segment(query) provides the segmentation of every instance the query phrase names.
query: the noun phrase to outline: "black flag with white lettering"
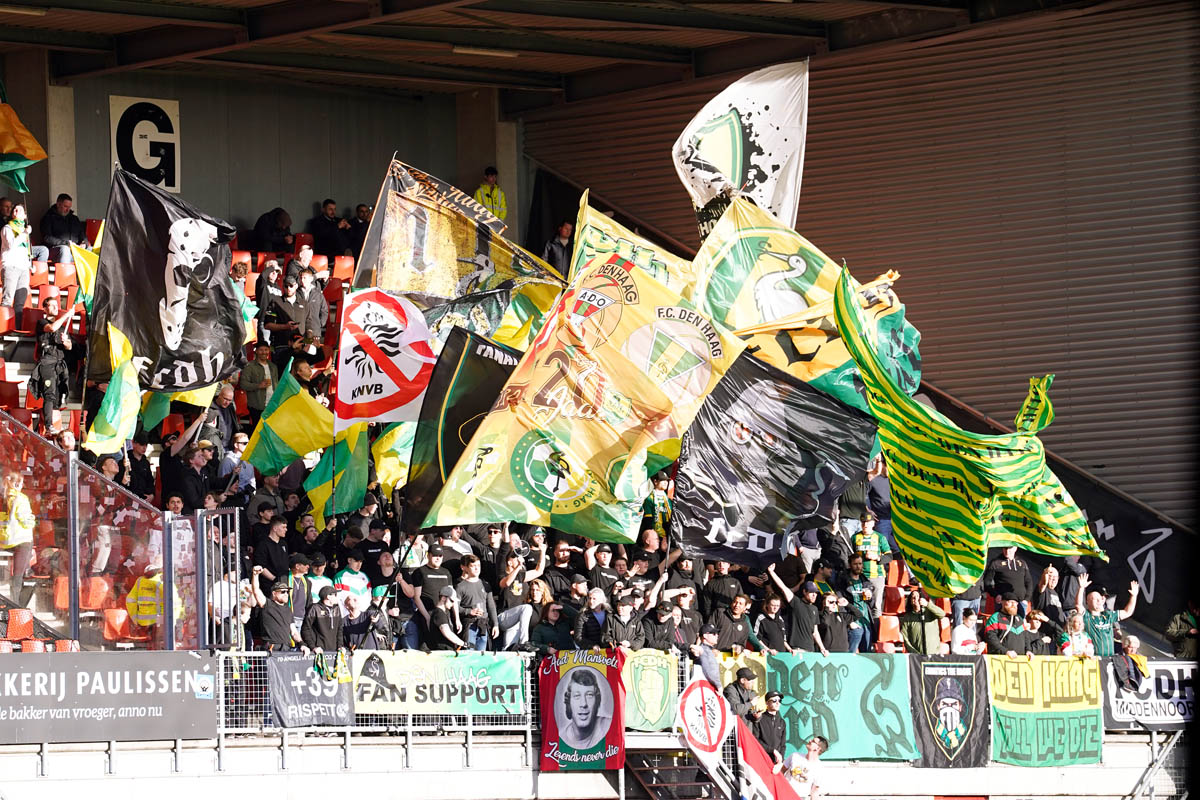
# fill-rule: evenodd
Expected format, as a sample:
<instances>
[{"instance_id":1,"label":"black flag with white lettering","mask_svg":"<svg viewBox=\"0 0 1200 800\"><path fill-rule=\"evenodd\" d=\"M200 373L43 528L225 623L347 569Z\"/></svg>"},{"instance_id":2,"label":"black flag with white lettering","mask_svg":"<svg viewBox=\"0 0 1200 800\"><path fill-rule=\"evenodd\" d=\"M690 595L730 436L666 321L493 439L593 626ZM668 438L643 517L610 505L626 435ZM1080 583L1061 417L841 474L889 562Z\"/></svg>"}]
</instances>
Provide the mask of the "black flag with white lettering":
<instances>
[{"instance_id":1,"label":"black flag with white lettering","mask_svg":"<svg viewBox=\"0 0 1200 800\"><path fill-rule=\"evenodd\" d=\"M929 657L911 654L908 658L912 714L915 736L921 755L914 766L940 768L967 768L987 766L990 753L990 719L988 686L985 659L974 656L947 656Z\"/></svg>"},{"instance_id":2,"label":"black flag with white lettering","mask_svg":"<svg viewBox=\"0 0 1200 800\"><path fill-rule=\"evenodd\" d=\"M683 551L690 557L739 563L760 568L779 560L787 530L793 526L819 527L830 522L833 506L848 485L864 477L876 430L874 419L744 352L740 354L707 398L683 440L676 481L675 509L670 528L680 536Z\"/></svg>"},{"instance_id":3,"label":"black flag with white lettering","mask_svg":"<svg viewBox=\"0 0 1200 800\"><path fill-rule=\"evenodd\" d=\"M456 326L450 331L430 379L414 436L403 523L404 531L416 533L474 433L500 394L523 353Z\"/></svg>"},{"instance_id":4,"label":"black flag with white lettering","mask_svg":"<svg viewBox=\"0 0 1200 800\"><path fill-rule=\"evenodd\" d=\"M237 231L228 222L209 216L171 194L119 168L114 173L98 267L90 329L89 378L101 383L111 376L110 342L127 339L142 388L164 393L205 387L235 374L245 363L245 328L239 299L230 277L231 243Z\"/></svg>"}]
</instances>

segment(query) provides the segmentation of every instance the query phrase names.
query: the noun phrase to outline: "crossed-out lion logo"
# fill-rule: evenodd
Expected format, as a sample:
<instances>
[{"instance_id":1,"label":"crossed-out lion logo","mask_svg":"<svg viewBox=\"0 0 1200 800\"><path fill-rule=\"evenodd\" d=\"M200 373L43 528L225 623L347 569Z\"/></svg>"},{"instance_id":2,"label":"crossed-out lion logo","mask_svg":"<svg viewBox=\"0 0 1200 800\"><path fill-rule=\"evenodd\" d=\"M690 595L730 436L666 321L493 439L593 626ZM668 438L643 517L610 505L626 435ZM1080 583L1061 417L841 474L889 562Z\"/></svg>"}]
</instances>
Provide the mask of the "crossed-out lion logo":
<instances>
[{"instance_id":1,"label":"crossed-out lion logo","mask_svg":"<svg viewBox=\"0 0 1200 800\"><path fill-rule=\"evenodd\" d=\"M386 312L373 303L368 302L362 304L355 315L355 321L361 328L364 334L389 358L394 359L401 353L402 349L400 341L405 329L392 314ZM355 343L345 361L356 369L361 381L373 377L380 372L380 368L368 354L362 345Z\"/></svg>"}]
</instances>

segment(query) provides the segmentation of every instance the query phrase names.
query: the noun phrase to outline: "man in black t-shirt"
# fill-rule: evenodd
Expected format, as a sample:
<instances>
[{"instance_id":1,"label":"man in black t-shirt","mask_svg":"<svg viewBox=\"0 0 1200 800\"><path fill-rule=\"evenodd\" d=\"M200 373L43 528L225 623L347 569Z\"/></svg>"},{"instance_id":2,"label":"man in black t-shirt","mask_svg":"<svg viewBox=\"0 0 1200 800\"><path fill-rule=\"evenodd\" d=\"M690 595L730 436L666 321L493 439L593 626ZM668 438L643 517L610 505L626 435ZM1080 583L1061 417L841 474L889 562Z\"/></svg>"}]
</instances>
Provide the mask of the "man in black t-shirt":
<instances>
[{"instance_id":1,"label":"man in black t-shirt","mask_svg":"<svg viewBox=\"0 0 1200 800\"><path fill-rule=\"evenodd\" d=\"M540 557L537 568L530 571L525 569L523 557L512 551L508 551L506 575L500 580L500 612L497 617L501 640L497 650L507 650L521 645L528 641L533 615L533 606L528 603L528 583L541 576L545 565L545 550L539 551Z\"/></svg>"},{"instance_id":2,"label":"man in black t-shirt","mask_svg":"<svg viewBox=\"0 0 1200 800\"><path fill-rule=\"evenodd\" d=\"M389 529L385 520L375 519L369 523L367 537L359 545L357 549L363 554L363 561L362 570L367 576L373 586L383 583L382 576L379 570L379 559L382 553L389 549L385 538Z\"/></svg>"},{"instance_id":3,"label":"man in black t-shirt","mask_svg":"<svg viewBox=\"0 0 1200 800\"><path fill-rule=\"evenodd\" d=\"M789 605L791 613L791 625L788 636L788 642L794 651L808 651L825 650L817 626L819 620L820 610L816 603L819 591L815 583L808 581L801 586L799 594L794 594L784 583L775 570L775 564L768 566L768 573Z\"/></svg>"},{"instance_id":4,"label":"man in black t-shirt","mask_svg":"<svg viewBox=\"0 0 1200 800\"><path fill-rule=\"evenodd\" d=\"M602 589L607 596L611 596L612 587L616 584L620 577L616 570L612 566L612 547L606 543L600 543L585 551L585 560L590 569L587 574L588 584L593 587Z\"/></svg>"},{"instance_id":5,"label":"man in black t-shirt","mask_svg":"<svg viewBox=\"0 0 1200 800\"><path fill-rule=\"evenodd\" d=\"M570 545L566 542L561 540L555 543L553 554L553 564L545 569L543 578L549 586L554 599L561 602L570 596L571 578L576 571L572 566Z\"/></svg>"},{"instance_id":6,"label":"man in black t-shirt","mask_svg":"<svg viewBox=\"0 0 1200 800\"><path fill-rule=\"evenodd\" d=\"M730 606L734 598L743 592L740 582L730 574L730 562L718 559L714 564L714 574L704 586L702 594L703 604L702 610L710 619L719 611Z\"/></svg>"},{"instance_id":7,"label":"man in black t-shirt","mask_svg":"<svg viewBox=\"0 0 1200 800\"><path fill-rule=\"evenodd\" d=\"M441 546L435 545L429 548L427 556L427 564L414 570L412 584L418 591L415 601L416 606L427 626L430 622L431 611L438 603L439 594L444 587L453 587L453 579L449 570L443 566L444 553Z\"/></svg>"},{"instance_id":8,"label":"man in black t-shirt","mask_svg":"<svg viewBox=\"0 0 1200 800\"><path fill-rule=\"evenodd\" d=\"M462 630L458 620L456 592L452 586L444 586L439 592L436 604L432 606L426 643L431 651L458 650L466 647L466 642L461 638Z\"/></svg>"}]
</instances>

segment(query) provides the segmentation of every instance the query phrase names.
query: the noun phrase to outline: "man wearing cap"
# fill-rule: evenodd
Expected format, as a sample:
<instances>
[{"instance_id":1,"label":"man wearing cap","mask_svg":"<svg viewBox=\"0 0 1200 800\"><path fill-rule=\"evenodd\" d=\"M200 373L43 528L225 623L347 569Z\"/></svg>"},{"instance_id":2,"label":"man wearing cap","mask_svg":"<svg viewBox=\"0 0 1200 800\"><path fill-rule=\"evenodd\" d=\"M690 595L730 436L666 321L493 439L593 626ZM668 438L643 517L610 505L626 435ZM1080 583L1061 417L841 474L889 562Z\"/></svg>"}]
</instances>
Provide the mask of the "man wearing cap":
<instances>
[{"instance_id":1,"label":"man wearing cap","mask_svg":"<svg viewBox=\"0 0 1200 800\"><path fill-rule=\"evenodd\" d=\"M323 587L318 594L319 601L308 608L301 629L302 650L306 653L310 651L316 653L335 652L341 647L343 640L343 620L344 610L339 607L338 591L332 587Z\"/></svg>"},{"instance_id":2,"label":"man wearing cap","mask_svg":"<svg viewBox=\"0 0 1200 800\"><path fill-rule=\"evenodd\" d=\"M284 290L282 296L270 298L264 318L264 325L270 333L272 342L289 342L292 335L304 333L308 315L308 310L298 292L299 282L297 277L289 274L284 280Z\"/></svg>"},{"instance_id":3,"label":"man wearing cap","mask_svg":"<svg viewBox=\"0 0 1200 800\"><path fill-rule=\"evenodd\" d=\"M1118 611L1107 609L1108 592L1102 587L1097 587L1088 592L1093 583L1085 573L1079 580L1079 587L1076 599L1076 606L1083 614L1085 629L1094 644L1096 657L1112 657L1115 651L1115 634L1119 629L1119 622L1130 617L1135 611L1140 588L1137 581L1131 581L1129 585L1129 598L1125 606Z\"/></svg>"},{"instance_id":4,"label":"man wearing cap","mask_svg":"<svg viewBox=\"0 0 1200 800\"><path fill-rule=\"evenodd\" d=\"M204 497L210 491L209 476L206 468L210 459L205 450L212 448L212 443L207 440L201 440L196 447L188 449L185 453L184 458L186 465L180 477L180 494L184 503L184 514L193 514L196 510L204 508Z\"/></svg>"},{"instance_id":5,"label":"man wearing cap","mask_svg":"<svg viewBox=\"0 0 1200 800\"><path fill-rule=\"evenodd\" d=\"M761 714L753 708L755 697L753 688L756 678L754 671L747 667L741 667L736 671L735 680L724 687L723 694L734 714L740 716L752 728Z\"/></svg>"},{"instance_id":6,"label":"man wearing cap","mask_svg":"<svg viewBox=\"0 0 1200 800\"><path fill-rule=\"evenodd\" d=\"M577 573L571 576L571 586L568 596L561 601L564 615L572 622L575 617L586 605L589 588L587 578Z\"/></svg>"},{"instance_id":7,"label":"man wearing cap","mask_svg":"<svg viewBox=\"0 0 1200 800\"><path fill-rule=\"evenodd\" d=\"M642 618L642 627L646 638L645 647L669 652L682 649L683 642L677 640L678 627L675 620L674 607L670 602L664 600L659 602L654 608L645 612Z\"/></svg>"},{"instance_id":8,"label":"man wearing cap","mask_svg":"<svg viewBox=\"0 0 1200 800\"><path fill-rule=\"evenodd\" d=\"M442 545L434 545L429 548L427 556L427 563L413 571L412 584L417 591L414 603L426 626L430 625L431 613L439 602L440 593L443 588L453 586L453 576L443 564L445 555Z\"/></svg>"},{"instance_id":9,"label":"man wearing cap","mask_svg":"<svg viewBox=\"0 0 1200 800\"><path fill-rule=\"evenodd\" d=\"M1024 619L1019 613L1019 603L1015 594L1010 592L1002 595L999 609L992 614L985 623L983 637L990 655L1006 654L1011 657L1024 653L1025 639L1025 628Z\"/></svg>"},{"instance_id":10,"label":"man wearing cap","mask_svg":"<svg viewBox=\"0 0 1200 800\"><path fill-rule=\"evenodd\" d=\"M634 599L627 595L617 599L615 613L607 614L601 639L604 647L609 648L619 647L634 650L642 648L645 643L645 635L641 622L640 616L634 613Z\"/></svg>"},{"instance_id":11,"label":"man wearing cap","mask_svg":"<svg viewBox=\"0 0 1200 800\"><path fill-rule=\"evenodd\" d=\"M350 515L345 524L345 530L353 530L359 534L364 540L368 534L370 522L375 519L378 508L378 498L369 491L364 494L362 505Z\"/></svg>"},{"instance_id":12,"label":"man wearing cap","mask_svg":"<svg viewBox=\"0 0 1200 800\"><path fill-rule=\"evenodd\" d=\"M231 506L243 507L256 491L254 467L241 459L249 441L247 433L239 432L233 435L230 448L226 452L218 468L218 486L229 493L228 501Z\"/></svg>"},{"instance_id":13,"label":"man wearing cap","mask_svg":"<svg viewBox=\"0 0 1200 800\"><path fill-rule=\"evenodd\" d=\"M783 755L786 745L786 724L780 714L782 693L778 691L772 690L765 695L766 705L766 710L757 720L753 728L754 734L775 765L783 763Z\"/></svg>"},{"instance_id":14,"label":"man wearing cap","mask_svg":"<svg viewBox=\"0 0 1200 800\"><path fill-rule=\"evenodd\" d=\"M126 464L123 464L118 479L129 491L148 502L152 501L156 490L154 475L150 461L146 454L148 443L148 437L145 431L139 431L133 438L127 461L129 476L128 482L125 481Z\"/></svg>"},{"instance_id":15,"label":"man wearing cap","mask_svg":"<svg viewBox=\"0 0 1200 800\"><path fill-rule=\"evenodd\" d=\"M704 586L702 595L703 603L701 610L711 619L721 609L729 607L736 596L743 593L741 583L730 574L730 562L723 560L713 561L714 573Z\"/></svg>"},{"instance_id":16,"label":"man wearing cap","mask_svg":"<svg viewBox=\"0 0 1200 800\"><path fill-rule=\"evenodd\" d=\"M598 543L585 550L585 563L588 568L587 581L590 586L598 588L604 591L606 595L610 593L612 588L621 577L612 566L612 547L607 543Z\"/></svg>"},{"instance_id":17,"label":"man wearing cap","mask_svg":"<svg viewBox=\"0 0 1200 800\"><path fill-rule=\"evenodd\" d=\"M310 557L309 573L305 576L310 588L310 601L319 601L319 593L321 589L327 586L333 587L333 581L325 574L327 567L327 560L324 554L318 551L313 553Z\"/></svg>"},{"instance_id":18,"label":"man wearing cap","mask_svg":"<svg viewBox=\"0 0 1200 800\"><path fill-rule=\"evenodd\" d=\"M504 540L503 529L501 525L493 523L488 525L483 541L464 529L462 540L468 544L474 554L479 557L481 566L480 578L490 587L496 588L503 571L507 546Z\"/></svg>"},{"instance_id":19,"label":"man wearing cap","mask_svg":"<svg viewBox=\"0 0 1200 800\"><path fill-rule=\"evenodd\" d=\"M334 576L334 587L339 594L337 604L341 610L345 612L345 597L352 594L357 596L362 602L361 607L365 608L370 603L371 593L371 584L369 579L362 571L362 566L364 559L362 552L357 549L346 555L346 566Z\"/></svg>"},{"instance_id":20,"label":"man wearing cap","mask_svg":"<svg viewBox=\"0 0 1200 800\"><path fill-rule=\"evenodd\" d=\"M292 617L289 602L290 589L286 580L274 581L269 587L269 597L262 591L260 582L252 581L258 605L262 608L260 619L260 635L257 642L259 649L271 652L285 652L294 649L294 637L292 627ZM254 567L255 577L261 577L261 567Z\"/></svg>"},{"instance_id":21,"label":"man wearing cap","mask_svg":"<svg viewBox=\"0 0 1200 800\"><path fill-rule=\"evenodd\" d=\"M775 572L775 565L768 565L768 573L782 594L791 611L791 626L787 640L794 650L805 652L819 650L827 654L826 648L822 641L818 627L820 611L816 603L818 592L816 584L810 581L801 586L799 594L794 594L784 583Z\"/></svg>"},{"instance_id":22,"label":"man wearing cap","mask_svg":"<svg viewBox=\"0 0 1200 800\"><path fill-rule=\"evenodd\" d=\"M997 598L1010 593L1014 595L1020 605L1021 614L1026 613L1034 592L1034 580L1026 562L1017 555L1017 547L1009 546L1002 549L1002 554L988 564L983 577L983 586L987 592Z\"/></svg>"},{"instance_id":23,"label":"man wearing cap","mask_svg":"<svg viewBox=\"0 0 1200 800\"><path fill-rule=\"evenodd\" d=\"M462 637L462 629L458 618L457 595L452 586L446 585L439 590L437 599L429 615L427 645L431 651L458 650L468 646Z\"/></svg>"},{"instance_id":24,"label":"man wearing cap","mask_svg":"<svg viewBox=\"0 0 1200 800\"><path fill-rule=\"evenodd\" d=\"M657 573L653 569L649 553L643 549L638 549L633 552L631 564L627 575L621 580L625 587L639 589L644 593L648 592L657 579Z\"/></svg>"}]
</instances>

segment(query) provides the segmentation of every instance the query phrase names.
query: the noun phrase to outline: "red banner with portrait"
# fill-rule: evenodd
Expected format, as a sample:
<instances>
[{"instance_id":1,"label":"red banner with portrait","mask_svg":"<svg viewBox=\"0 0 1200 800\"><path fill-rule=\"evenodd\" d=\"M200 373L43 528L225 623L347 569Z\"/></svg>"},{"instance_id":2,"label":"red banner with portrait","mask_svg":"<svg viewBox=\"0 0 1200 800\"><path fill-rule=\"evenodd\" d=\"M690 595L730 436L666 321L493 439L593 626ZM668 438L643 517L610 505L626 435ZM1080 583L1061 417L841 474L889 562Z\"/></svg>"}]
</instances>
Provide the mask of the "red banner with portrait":
<instances>
[{"instance_id":1,"label":"red banner with portrait","mask_svg":"<svg viewBox=\"0 0 1200 800\"><path fill-rule=\"evenodd\" d=\"M589 651L560 651L543 659L539 672L543 740L539 769L546 771L623 769L625 760L625 729L624 720L625 690L621 675L625 655L619 650Z\"/></svg>"}]
</instances>

